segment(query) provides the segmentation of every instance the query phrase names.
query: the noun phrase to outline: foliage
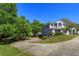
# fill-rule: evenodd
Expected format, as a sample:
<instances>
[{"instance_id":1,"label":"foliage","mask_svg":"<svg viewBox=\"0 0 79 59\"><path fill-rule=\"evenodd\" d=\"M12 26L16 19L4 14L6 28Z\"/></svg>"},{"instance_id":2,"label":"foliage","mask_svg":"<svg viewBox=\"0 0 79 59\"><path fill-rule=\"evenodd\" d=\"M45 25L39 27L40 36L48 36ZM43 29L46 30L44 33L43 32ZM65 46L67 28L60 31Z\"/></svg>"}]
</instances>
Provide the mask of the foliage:
<instances>
[{"instance_id":1,"label":"foliage","mask_svg":"<svg viewBox=\"0 0 79 59\"><path fill-rule=\"evenodd\" d=\"M16 25L14 23L13 25L9 24L4 24L0 25L0 34L3 34L5 36L9 36L13 35L17 32Z\"/></svg>"},{"instance_id":2,"label":"foliage","mask_svg":"<svg viewBox=\"0 0 79 59\"><path fill-rule=\"evenodd\" d=\"M30 24L28 20L26 20L24 16L18 17L16 16L18 16L17 13L16 4L11 4L13 3L9 4L0 4L0 43L9 43L17 40L21 40L26 39L26 37L30 36L31 31Z\"/></svg>"},{"instance_id":3,"label":"foliage","mask_svg":"<svg viewBox=\"0 0 79 59\"><path fill-rule=\"evenodd\" d=\"M63 34L60 32L56 32L54 35L54 36L61 35Z\"/></svg>"},{"instance_id":4,"label":"foliage","mask_svg":"<svg viewBox=\"0 0 79 59\"><path fill-rule=\"evenodd\" d=\"M13 17L17 17L17 13L16 4L15 3L11 4L13 3L7 3L9 4L3 3L5 4L0 4L0 10L3 10L8 14L12 15Z\"/></svg>"},{"instance_id":5,"label":"foliage","mask_svg":"<svg viewBox=\"0 0 79 59\"><path fill-rule=\"evenodd\" d=\"M33 33L35 37L35 33L36 34L41 31L41 30L44 26L44 24L39 22L38 20L34 20L31 24L32 29L32 33Z\"/></svg>"},{"instance_id":6,"label":"foliage","mask_svg":"<svg viewBox=\"0 0 79 59\"><path fill-rule=\"evenodd\" d=\"M77 36L78 35L58 35L60 36L56 36L48 37L47 39L37 42L33 42L36 43L52 43L61 42L65 41L70 40Z\"/></svg>"},{"instance_id":7,"label":"foliage","mask_svg":"<svg viewBox=\"0 0 79 59\"><path fill-rule=\"evenodd\" d=\"M18 29L19 33L19 34L27 36L32 36L30 35L31 31L30 24L25 20L26 19L22 17L18 17L16 21L16 25Z\"/></svg>"},{"instance_id":8,"label":"foliage","mask_svg":"<svg viewBox=\"0 0 79 59\"><path fill-rule=\"evenodd\" d=\"M42 38L43 38L43 35L40 35L37 37Z\"/></svg>"},{"instance_id":9,"label":"foliage","mask_svg":"<svg viewBox=\"0 0 79 59\"><path fill-rule=\"evenodd\" d=\"M65 25L68 26L65 28L70 29L68 28L73 28L73 27L77 29L78 31L79 29L79 25L71 21L68 20L70 19L65 18L61 18L63 19L59 19L66 23Z\"/></svg>"},{"instance_id":10,"label":"foliage","mask_svg":"<svg viewBox=\"0 0 79 59\"><path fill-rule=\"evenodd\" d=\"M25 20L26 19L22 19L19 17L16 21L16 23L14 24L8 24L10 23L5 24L1 24L0 27L0 35L1 43L10 43L11 41L22 40L26 39L27 36L30 36L30 31L31 33L30 26ZM13 37L15 38L10 39L8 38Z\"/></svg>"},{"instance_id":11,"label":"foliage","mask_svg":"<svg viewBox=\"0 0 79 59\"><path fill-rule=\"evenodd\" d=\"M8 23L13 24L15 20L16 16L17 18L17 13L16 4L0 4L0 24L4 24Z\"/></svg>"},{"instance_id":12,"label":"foliage","mask_svg":"<svg viewBox=\"0 0 79 59\"><path fill-rule=\"evenodd\" d=\"M42 39L43 40L47 39L49 37L47 36L43 36Z\"/></svg>"},{"instance_id":13,"label":"foliage","mask_svg":"<svg viewBox=\"0 0 79 59\"><path fill-rule=\"evenodd\" d=\"M13 36L16 35L16 34L18 30L16 29L16 25L14 23L13 25L9 24L4 24L0 25L0 43L9 43L11 41L15 41L15 39L9 40L11 39L6 39Z\"/></svg>"}]
</instances>

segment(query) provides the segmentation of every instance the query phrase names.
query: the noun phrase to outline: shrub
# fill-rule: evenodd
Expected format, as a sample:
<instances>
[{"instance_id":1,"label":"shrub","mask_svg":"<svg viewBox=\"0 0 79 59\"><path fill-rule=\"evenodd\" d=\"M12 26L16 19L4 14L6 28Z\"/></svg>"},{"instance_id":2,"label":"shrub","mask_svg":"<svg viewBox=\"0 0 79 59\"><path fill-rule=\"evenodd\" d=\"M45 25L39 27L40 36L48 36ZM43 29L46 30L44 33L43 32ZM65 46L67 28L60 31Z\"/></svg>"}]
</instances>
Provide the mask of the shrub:
<instances>
[{"instance_id":1,"label":"shrub","mask_svg":"<svg viewBox=\"0 0 79 59\"><path fill-rule=\"evenodd\" d=\"M78 36L76 35L59 35L59 36L47 37L42 38L45 39L37 42L35 43L54 43L61 42L73 39L74 38Z\"/></svg>"},{"instance_id":2,"label":"shrub","mask_svg":"<svg viewBox=\"0 0 79 59\"><path fill-rule=\"evenodd\" d=\"M43 38L42 36L42 40L44 40L48 38L48 36L44 36Z\"/></svg>"},{"instance_id":3,"label":"shrub","mask_svg":"<svg viewBox=\"0 0 79 59\"><path fill-rule=\"evenodd\" d=\"M62 35L62 33L61 32L56 32L54 35L54 36L58 35Z\"/></svg>"},{"instance_id":4,"label":"shrub","mask_svg":"<svg viewBox=\"0 0 79 59\"><path fill-rule=\"evenodd\" d=\"M9 41L15 41L15 39L14 38L17 32L17 29L15 25L7 24L3 24L1 25L0 26L0 42L3 43L9 43Z\"/></svg>"},{"instance_id":5,"label":"shrub","mask_svg":"<svg viewBox=\"0 0 79 59\"><path fill-rule=\"evenodd\" d=\"M21 40L27 39L26 38L26 33L23 32L23 33L20 31L19 30L14 23L13 25L10 24L1 24L0 27L0 43L3 43L1 44L6 43L10 43L14 41Z\"/></svg>"},{"instance_id":6,"label":"shrub","mask_svg":"<svg viewBox=\"0 0 79 59\"><path fill-rule=\"evenodd\" d=\"M37 37L42 38L43 38L43 35L40 35Z\"/></svg>"}]
</instances>

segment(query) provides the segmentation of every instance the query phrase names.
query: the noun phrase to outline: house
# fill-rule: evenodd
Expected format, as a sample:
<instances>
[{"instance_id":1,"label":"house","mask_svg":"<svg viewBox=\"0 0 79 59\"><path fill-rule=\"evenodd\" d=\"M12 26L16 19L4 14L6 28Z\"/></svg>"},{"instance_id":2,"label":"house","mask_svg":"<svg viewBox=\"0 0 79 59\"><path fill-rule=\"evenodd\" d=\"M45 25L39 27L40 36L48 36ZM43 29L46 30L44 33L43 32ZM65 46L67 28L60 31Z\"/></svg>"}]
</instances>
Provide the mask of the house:
<instances>
[{"instance_id":1,"label":"house","mask_svg":"<svg viewBox=\"0 0 79 59\"><path fill-rule=\"evenodd\" d=\"M62 21L58 21L54 23L52 22L48 24L43 28L41 32L42 32L42 35L47 36L53 35L57 33L61 33L66 35L73 34L77 34L78 33L75 27L74 27L67 29L67 23L66 23Z\"/></svg>"}]
</instances>

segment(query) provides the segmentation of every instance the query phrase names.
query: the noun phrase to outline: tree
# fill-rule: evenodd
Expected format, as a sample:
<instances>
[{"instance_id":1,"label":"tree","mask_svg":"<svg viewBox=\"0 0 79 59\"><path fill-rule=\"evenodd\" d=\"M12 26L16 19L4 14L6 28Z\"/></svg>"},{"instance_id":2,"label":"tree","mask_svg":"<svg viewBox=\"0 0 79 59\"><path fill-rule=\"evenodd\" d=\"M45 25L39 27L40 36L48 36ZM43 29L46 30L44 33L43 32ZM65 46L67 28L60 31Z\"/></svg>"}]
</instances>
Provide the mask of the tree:
<instances>
[{"instance_id":1,"label":"tree","mask_svg":"<svg viewBox=\"0 0 79 59\"><path fill-rule=\"evenodd\" d=\"M14 3L7 3L9 4L3 3L5 4L0 4L0 10L4 10L5 11L14 17L17 17L17 13L16 4Z\"/></svg>"},{"instance_id":2,"label":"tree","mask_svg":"<svg viewBox=\"0 0 79 59\"><path fill-rule=\"evenodd\" d=\"M60 19L60 20L66 23L68 29L69 28L73 28L73 27L77 29L78 31L79 29L79 28L78 24L75 23L66 18L64 18Z\"/></svg>"},{"instance_id":3,"label":"tree","mask_svg":"<svg viewBox=\"0 0 79 59\"><path fill-rule=\"evenodd\" d=\"M17 13L16 4L0 4L0 24L4 24L9 23L13 24L15 20L16 16L17 18Z\"/></svg>"},{"instance_id":4,"label":"tree","mask_svg":"<svg viewBox=\"0 0 79 59\"><path fill-rule=\"evenodd\" d=\"M21 31L18 33L22 33L21 34L26 36L30 36L31 30L30 25L25 18L26 17L21 16L23 17L18 17L16 21L16 25L18 29L18 31Z\"/></svg>"},{"instance_id":5,"label":"tree","mask_svg":"<svg viewBox=\"0 0 79 59\"><path fill-rule=\"evenodd\" d=\"M39 21L35 19L31 24L32 30L32 34L33 32L34 36L39 32L41 32L41 30L44 26L44 24L39 22Z\"/></svg>"},{"instance_id":6,"label":"tree","mask_svg":"<svg viewBox=\"0 0 79 59\"><path fill-rule=\"evenodd\" d=\"M27 19L26 20L24 16L18 17L17 13L16 4L0 4L0 43L7 43L12 42L18 39L21 40L19 39L24 39L29 36L30 36L30 34L31 30L29 21ZM15 37L15 38L14 39L14 37Z\"/></svg>"}]
</instances>

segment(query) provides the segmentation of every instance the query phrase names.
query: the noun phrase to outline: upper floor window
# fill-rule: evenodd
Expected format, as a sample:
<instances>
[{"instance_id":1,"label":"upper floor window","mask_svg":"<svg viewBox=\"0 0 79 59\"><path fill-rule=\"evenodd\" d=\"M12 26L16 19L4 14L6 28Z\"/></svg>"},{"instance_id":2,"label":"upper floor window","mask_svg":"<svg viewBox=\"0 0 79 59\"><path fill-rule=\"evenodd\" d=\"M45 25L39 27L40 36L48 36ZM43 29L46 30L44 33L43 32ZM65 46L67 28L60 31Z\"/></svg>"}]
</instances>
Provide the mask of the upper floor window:
<instances>
[{"instance_id":1,"label":"upper floor window","mask_svg":"<svg viewBox=\"0 0 79 59\"><path fill-rule=\"evenodd\" d=\"M59 22L59 26L62 26L61 22L60 24Z\"/></svg>"},{"instance_id":2,"label":"upper floor window","mask_svg":"<svg viewBox=\"0 0 79 59\"><path fill-rule=\"evenodd\" d=\"M53 26L53 24L50 25Z\"/></svg>"},{"instance_id":3,"label":"upper floor window","mask_svg":"<svg viewBox=\"0 0 79 59\"><path fill-rule=\"evenodd\" d=\"M53 24L57 27L57 23Z\"/></svg>"}]
</instances>

